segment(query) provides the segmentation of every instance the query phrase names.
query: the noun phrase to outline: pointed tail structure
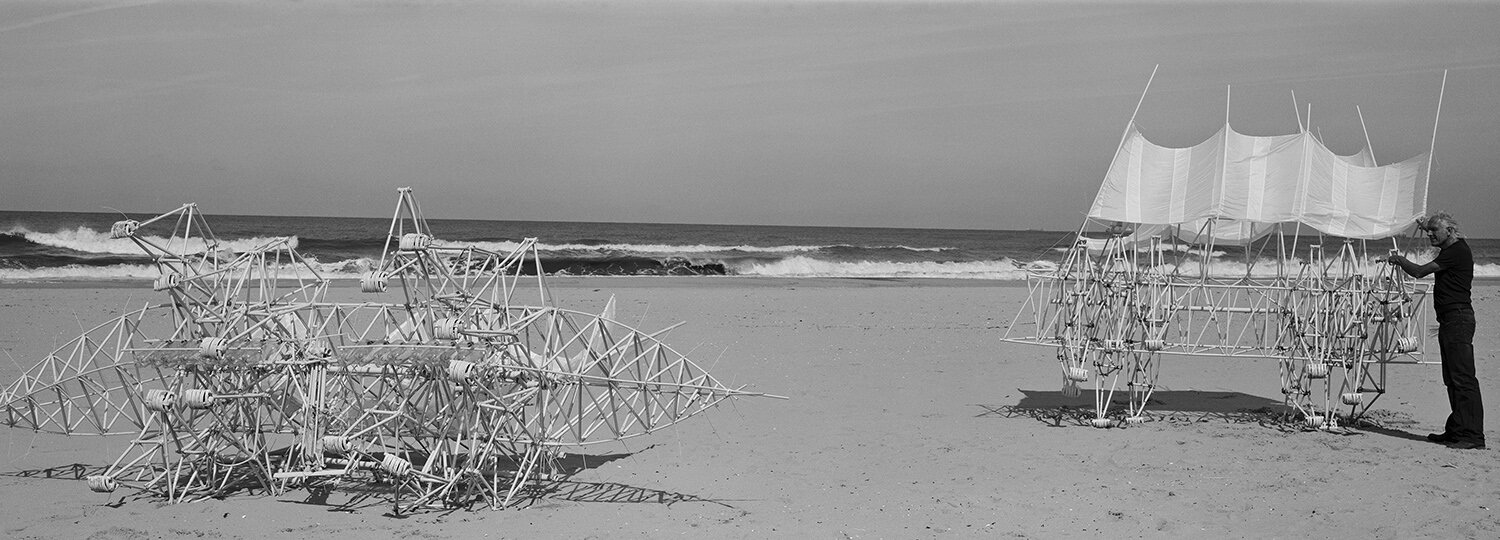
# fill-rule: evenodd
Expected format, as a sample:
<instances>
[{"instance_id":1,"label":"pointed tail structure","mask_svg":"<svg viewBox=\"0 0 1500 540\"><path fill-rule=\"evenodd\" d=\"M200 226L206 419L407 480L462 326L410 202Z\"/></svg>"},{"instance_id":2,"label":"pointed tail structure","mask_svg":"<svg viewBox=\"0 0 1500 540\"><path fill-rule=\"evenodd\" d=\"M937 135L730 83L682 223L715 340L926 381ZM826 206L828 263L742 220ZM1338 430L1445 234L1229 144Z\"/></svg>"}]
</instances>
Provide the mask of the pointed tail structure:
<instances>
[{"instance_id":1,"label":"pointed tail structure","mask_svg":"<svg viewBox=\"0 0 1500 540\"><path fill-rule=\"evenodd\" d=\"M410 188L401 188L382 258L361 280L360 291L376 300L354 303L328 301L328 282L297 254L294 239L275 239L242 254L223 250L194 204L143 222L121 221L111 234L132 240L151 256L161 275L153 284L168 300L129 311L61 346L0 392L0 420L7 426L60 434L132 435L130 447L101 474L87 478L88 488L100 492L133 489L171 501L191 501L249 489L278 493L305 486L375 486L387 490L398 513L477 504L505 507L530 488L567 477L558 460L563 450L647 435L737 397L777 397L726 385L660 339L665 331L647 333L614 320L614 298L597 314L554 306L532 238L506 254L439 240L427 223ZM175 219L176 226L164 236L141 234L142 230ZM400 293L399 301L379 301L390 294Z\"/></svg>"}]
</instances>

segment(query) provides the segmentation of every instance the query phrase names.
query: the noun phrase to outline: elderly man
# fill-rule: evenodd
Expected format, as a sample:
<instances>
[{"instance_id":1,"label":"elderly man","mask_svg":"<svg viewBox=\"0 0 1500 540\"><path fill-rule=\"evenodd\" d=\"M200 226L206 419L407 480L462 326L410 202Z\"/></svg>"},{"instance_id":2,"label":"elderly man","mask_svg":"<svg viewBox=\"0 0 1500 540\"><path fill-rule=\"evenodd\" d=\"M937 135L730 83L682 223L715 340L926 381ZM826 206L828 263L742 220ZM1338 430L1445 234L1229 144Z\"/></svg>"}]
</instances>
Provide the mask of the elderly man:
<instances>
[{"instance_id":1,"label":"elderly man","mask_svg":"<svg viewBox=\"0 0 1500 540\"><path fill-rule=\"evenodd\" d=\"M1400 255L1391 255L1387 262L1398 266L1411 277L1419 278L1435 273L1434 306L1439 326L1438 340L1440 345L1443 381L1446 387L1451 410L1442 433L1428 434L1427 440L1461 449L1481 449L1485 447L1483 427L1483 412L1480 387L1476 376L1472 342L1475 331L1475 317L1471 302L1471 288L1473 276L1473 260L1470 247L1458 233L1456 221L1449 214L1441 212L1418 221L1420 228L1425 231L1431 244L1441 250L1431 262L1419 265Z\"/></svg>"}]
</instances>

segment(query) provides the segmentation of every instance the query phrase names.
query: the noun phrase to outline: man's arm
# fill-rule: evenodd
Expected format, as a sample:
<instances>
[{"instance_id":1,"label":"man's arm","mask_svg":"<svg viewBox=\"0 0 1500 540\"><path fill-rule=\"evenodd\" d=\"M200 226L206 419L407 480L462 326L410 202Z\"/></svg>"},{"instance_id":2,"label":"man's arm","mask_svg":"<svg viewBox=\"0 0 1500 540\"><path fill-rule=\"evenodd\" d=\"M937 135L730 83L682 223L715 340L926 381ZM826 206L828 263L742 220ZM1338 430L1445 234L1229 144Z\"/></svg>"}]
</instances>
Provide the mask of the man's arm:
<instances>
[{"instance_id":1,"label":"man's arm","mask_svg":"<svg viewBox=\"0 0 1500 540\"><path fill-rule=\"evenodd\" d=\"M1387 258L1388 263L1399 266L1405 273L1414 278L1422 278L1442 269L1435 260L1423 265L1418 265L1401 255L1392 255Z\"/></svg>"}]
</instances>

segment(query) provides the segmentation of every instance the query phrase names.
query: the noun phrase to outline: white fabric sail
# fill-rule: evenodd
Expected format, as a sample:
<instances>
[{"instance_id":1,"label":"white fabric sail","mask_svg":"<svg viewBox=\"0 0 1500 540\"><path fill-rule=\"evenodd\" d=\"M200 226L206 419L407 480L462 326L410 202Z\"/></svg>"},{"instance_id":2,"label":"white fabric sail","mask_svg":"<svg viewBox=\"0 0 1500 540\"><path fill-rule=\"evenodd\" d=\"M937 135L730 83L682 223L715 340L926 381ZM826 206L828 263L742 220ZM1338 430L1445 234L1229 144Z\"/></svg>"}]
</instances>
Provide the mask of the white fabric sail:
<instances>
[{"instance_id":1,"label":"white fabric sail","mask_svg":"<svg viewBox=\"0 0 1500 540\"><path fill-rule=\"evenodd\" d=\"M1425 214L1430 152L1399 162L1377 167L1366 150L1352 156L1338 156L1308 132L1276 136L1250 136L1234 132L1227 124L1209 140L1187 148L1170 148L1149 142L1132 122L1088 214L1095 219L1147 225L1185 225L1211 219L1256 224L1301 223L1329 235L1358 239L1383 238L1409 232L1416 218ZM1244 241L1250 229L1262 234L1272 228L1255 226L1248 229L1236 226L1233 241Z\"/></svg>"}]
</instances>

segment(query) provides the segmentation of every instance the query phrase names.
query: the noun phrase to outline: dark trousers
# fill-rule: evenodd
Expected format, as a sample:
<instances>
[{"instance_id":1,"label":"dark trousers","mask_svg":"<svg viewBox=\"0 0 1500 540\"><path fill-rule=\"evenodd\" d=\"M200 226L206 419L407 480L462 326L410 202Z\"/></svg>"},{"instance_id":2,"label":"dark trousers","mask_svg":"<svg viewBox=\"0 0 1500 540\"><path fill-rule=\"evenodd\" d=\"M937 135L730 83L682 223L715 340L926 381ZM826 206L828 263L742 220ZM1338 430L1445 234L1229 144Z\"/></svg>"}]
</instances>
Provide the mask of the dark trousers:
<instances>
[{"instance_id":1,"label":"dark trousers","mask_svg":"<svg viewBox=\"0 0 1500 540\"><path fill-rule=\"evenodd\" d=\"M1480 387L1476 375L1472 341L1475 331L1475 317L1471 307L1465 306L1460 308L1446 309L1437 314L1439 325L1438 341L1440 346L1443 382L1446 386L1451 412L1446 422L1444 431L1460 441L1484 443L1483 420L1483 410Z\"/></svg>"}]
</instances>

